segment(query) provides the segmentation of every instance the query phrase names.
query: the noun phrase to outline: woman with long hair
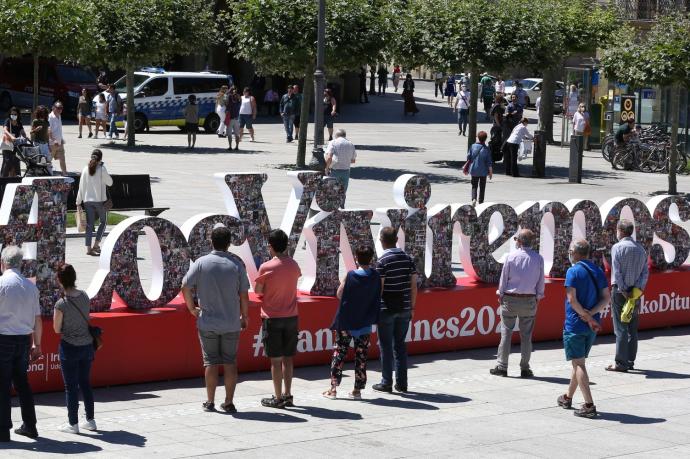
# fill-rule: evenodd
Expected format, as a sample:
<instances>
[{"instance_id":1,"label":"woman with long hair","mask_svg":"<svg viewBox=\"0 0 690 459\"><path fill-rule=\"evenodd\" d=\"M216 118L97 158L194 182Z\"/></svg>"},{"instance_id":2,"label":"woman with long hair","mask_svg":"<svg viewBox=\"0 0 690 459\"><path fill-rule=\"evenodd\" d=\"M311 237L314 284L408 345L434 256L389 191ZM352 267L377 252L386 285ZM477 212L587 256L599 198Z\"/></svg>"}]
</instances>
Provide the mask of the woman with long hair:
<instances>
[{"instance_id":1,"label":"woman with long hair","mask_svg":"<svg viewBox=\"0 0 690 459\"><path fill-rule=\"evenodd\" d=\"M1 172L1 177L12 177L21 175L20 166L19 161L14 154L14 146L18 139L25 138L26 136L20 117L20 113L18 107L12 107L9 112L9 116L5 123L0 140L3 145L2 156L3 158Z\"/></svg>"},{"instance_id":2,"label":"woman with long hair","mask_svg":"<svg viewBox=\"0 0 690 459\"><path fill-rule=\"evenodd\" d=\"M329 135L328 141L333 140L333 123L334 119L337 115L337 101L329 87L324 90L323 102L324 106L324 126L327 127Z\"/></svg>"},{"instance_id":3,"label":"woman with long hair","mask_svg":"<svg viewBox=\"0 0 690 459\"><path fill-rule=\"evenodd\" d=\"M107 132L106 128L107 124L106 105L106 101L105 97L103 93L98 95L95 104L95 138L98 138L99 127L102 130L105 138Z\"/></svg>"},{"instance_id":4,"label":"woman with long hair","mask_svg":"<svg viewBox=\"0 0 690 459\"><path fill-rule=\"evenodd\" d=\"M68 423L60 427L61 432L78 434L80 427L85 430L93 431L97 430L94 413L94 400L90 382L90 372L94 354L93 339L89 330L89 319L90 303L88 295L84 291L76 289L76 273L72 265L62 263L57 272L57 279L63 291L63 296L55 303L53 327L55 332L61 336L58 350L62 373L65 386L66 400L68 411ZM83 398L85 413L85 419L80 425L78 421L79 391Z\"/></svg>"},{"instance_id":5,"label":"woman with long hair","mask_svg":"<svg viewBox=\"0 0 690 459\"><path fill-rule=\"evenodd\" d=\"M113 179L109 174L102 161L103 156L102 151L98 149L93 149L89 163L82 171L80 179L79 190L76 199L77 206L82 206L86 214L86 230L85 241L87 249L87 255L100 255L100 250L99 245L106 227L107 219L107 211L104 204L108 200L106 187L113 185ZM96 216L98 216L99 222L95 243L91 245Z\"/></svg>"},{"instance_id":6,"label":"woman with long hair","mask_svg":"<svg viewBox=\"0 0 690 459\"><path fill-rule=\"evenodd\" d=\"M219 118L219 126L217 131L218 137L225 137L226 135L227 126L225 122L227 99L228 86L222 85L216 97L215 104L215 111Z\"/></svg>"},{"instance_id":7,"label":"woman with long hair","mask_svg":"<svg viewBox=\"0 0 690 459\"><path fill-rule=\"evenodd\" d=\"M88 136L90 139L93 135L91 124L91 119L92 101L90 97L86 88L83 88L80 96L78 102L77 111L79 127L79 131L78 138L82 138L82 134L83 126L87 125L89 132Z\"/></svg>"}]
</instances>

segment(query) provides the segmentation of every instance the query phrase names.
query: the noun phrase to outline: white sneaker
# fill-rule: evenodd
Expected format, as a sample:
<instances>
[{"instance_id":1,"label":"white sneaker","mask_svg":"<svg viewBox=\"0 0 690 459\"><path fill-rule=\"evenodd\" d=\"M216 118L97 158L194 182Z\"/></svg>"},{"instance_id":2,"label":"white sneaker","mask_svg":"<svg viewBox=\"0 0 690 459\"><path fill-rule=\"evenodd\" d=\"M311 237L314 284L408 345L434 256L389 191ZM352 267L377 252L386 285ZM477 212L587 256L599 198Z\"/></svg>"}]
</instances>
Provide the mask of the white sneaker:
<instances>
[{"instance_id":1,"label":"white sneaker","mask_svg":"<svg viewBox=\"0 0 690 459\"><path fill-rule=\"evenodd\" d=\"M82 429L90 431L95 431L97 430L97 426L95 420L96 419L85 419L80 425L81 429Z\"/></svg>"},{"instance_id":2,"label":"white sneaker","mask_svg":"<svg viewBox=\"0 0 690 459\"><path fill-rule=\"evenodd\" d=\"M79 432L79 428L78 424L71 425L67 423L60 426L58 430L62 432L69 433L78 434Z\"/></svg>"}]
</instances>

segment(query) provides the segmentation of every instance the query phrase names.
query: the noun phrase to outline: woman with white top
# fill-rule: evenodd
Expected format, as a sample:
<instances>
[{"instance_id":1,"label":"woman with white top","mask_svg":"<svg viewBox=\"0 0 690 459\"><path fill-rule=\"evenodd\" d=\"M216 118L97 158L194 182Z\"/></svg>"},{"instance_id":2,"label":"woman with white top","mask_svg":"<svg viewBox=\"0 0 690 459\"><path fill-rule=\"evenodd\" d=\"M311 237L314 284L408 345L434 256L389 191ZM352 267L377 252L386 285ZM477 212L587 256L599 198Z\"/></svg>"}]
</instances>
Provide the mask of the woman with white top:
<instances>
[{"instance_id":1,"label":"woman with white top","mask_svg":"<svg viewBox=\"0 0 690 459\"><path fill-rule=\"evenodd\" d=\"M457 95L454 107L454 111L458 112L458 124L459 130L458 135L462 135L465 136L468 123L468 118L470 103L470 92L467 90L466 85L462 84L460 90Z\"/></svg>"},{"instance_id":2,"label":"woman with white top","mask_svg":"<svg viewBox=\"0 0 690 459\"><path fill-rule=\"evenodd\" d=\"M513 129L507 141L508 154L505 159L505 167L506 175L511 175L514 177L520 177L517 161L519 145L525 139L532 140L534 137L529 132L527 128L529 121L527 118L522 118L521 122Z\"/></svg>"},{"instance_id":3,"label":"woman with white top","mask_svg":"<svg viewBox=\"0 0 690 459\"><path fill-rule=\"evenodd\" d=\"M256 98L252 95L249 87L245 87L243 90L243 94L241 98L241 103L239 112L240 140L242 139L244 132L244 127L246 126L250 134L251 140L253 143L254 139L253 119L255 121L257 110Z\"/></svg>"},{"instance_id":4,"label":"woman with white top","mask_svg":"<svg viewBox=\"0 0 690 459\"><path fill-rule=\"evenodd\" d=\"M586 119L584 115L585 107L584 103L580 103L577 110L573 116L572 121L572 127L574 135L584 135L586 124Z\"/></svg>"},{"instance_id":5,"label":"woman with white top","mask_svg":"<svg viewBox=\"0 0 690 459\"><path fill-rule=\"evenodd\" d=\"M95 102L95 138L98 138L99 128L101 128L105 136L107 132L106 127L107 123L106 106L106 101L105 97L102 92L98 97Z\"/></svg>"},{"instance_id":6,"label":"woman with white top","mask_svg":"<svg viewBox=\"0 0 690 459\"><path fill-rule=\"evenodd\" d=\"M82 206L86 214L86 235L85 244L87 248L87 255L99 255L100 251L99 244L106 227L107 213L104 204L108 199L107 194L106 187L112 186L113 180L106 169L102 160L103 153L98 149L94 149L91 156L89 164L82 170L76 202L77 206ZM99 226L96 235L96 240L92 247L91 245L96 215L98 215L99 221Z\"/></svg>"},{"instance_id":7,"label":"woman with white top","mask_svg":"<svg viewBox=\"0 0 690 459\"><path fill-rule=\"evenodd\" d=\"M217 131L217 135L221 138L226 136L226 128L225 119L227 100L227 96L228 86L222 85L216 97L215 104L215 112L218 116L220 121L219 123L219 127Z\"/></svg>"}]
</instances>

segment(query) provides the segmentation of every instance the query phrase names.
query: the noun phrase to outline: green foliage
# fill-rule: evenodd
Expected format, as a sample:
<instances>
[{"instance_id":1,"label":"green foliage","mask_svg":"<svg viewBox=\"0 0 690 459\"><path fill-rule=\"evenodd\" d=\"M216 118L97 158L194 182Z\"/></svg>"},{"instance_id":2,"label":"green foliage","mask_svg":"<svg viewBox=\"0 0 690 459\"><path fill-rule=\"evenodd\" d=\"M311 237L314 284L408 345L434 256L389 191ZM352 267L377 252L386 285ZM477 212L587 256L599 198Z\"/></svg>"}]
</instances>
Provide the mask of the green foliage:
<instances>
[{"instance_id":1,"label":"green foliage","mask_svg":"<svg viewBox=\"0 0 690 459\"><path fill-rule=\"evenodd\" d=\"M85 53L89 63L102 63L112 68L135 67L163 63L172 56L203 52L213 41L215 34L215 26L211 2L203 0L100 0L93 2L99 7L90 42L90 49Z\"/></svg>"},{"instance_id":2,"label":"green foliage","mask_svg":"<svg viewBox=\"0 0 690 459\"><path fill-rule=\"evenodd\" d=\"M315 65L316 57L317 22L317 0L234 0L228 2L228 9L220 14L218 22L227 45L236 56L252 62L260 73L287 74L298 77L304 77L308 69ZM333 75L344 71L357 69L365 62L376 61L384 47L387 27L381 2L366 0L326 0L326 70Z\"/></svg>"},{"instance_id":3,"label":"green foliage","mask_svg":"<svg viewBox=\"0 0 690 459\"><path fill-rule=\"evenodd\" d=\"M645 86L652 85L669 86L675 84L690 86L690 18L687 14L673 13L659 18L648 34L638 34L628 26L621 27L617 32L615 42L604 51L601 61L608 77L635 86Z\"/></svg>"},{"instance_id":4,"label":"green foliage","mask_svg":"<svg viewBox=\"0 0 690 459\"><path fill-rule=\"evenodd\" d=\"M0 12L0 48L5 55L16 55L33 54L41 57L62 59L71 58L78 54L80 45L88 46L91 39L89 25L89 20L94 14L93 4L89 2L82 2L70 0L4 0Z\"/></svg>"}]
</instances>

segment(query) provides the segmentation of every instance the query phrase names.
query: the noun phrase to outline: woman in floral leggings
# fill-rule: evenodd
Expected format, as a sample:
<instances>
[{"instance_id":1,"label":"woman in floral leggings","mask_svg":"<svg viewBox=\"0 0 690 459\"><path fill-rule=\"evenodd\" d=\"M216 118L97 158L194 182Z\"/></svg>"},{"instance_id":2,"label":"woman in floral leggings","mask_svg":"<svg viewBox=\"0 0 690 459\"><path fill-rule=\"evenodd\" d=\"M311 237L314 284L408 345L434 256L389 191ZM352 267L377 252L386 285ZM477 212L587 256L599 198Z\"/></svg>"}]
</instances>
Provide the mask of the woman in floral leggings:
<instances>
[{"instance_id":1,"label":"woman in floral leggings","mask_svg":"<svg viewBox=\"0 0 690 459\"><path fill-rule=\"evenodd\" d=\"M355 399L361 399L361 390L365 388L367 379L366 372L367 357L372 329L372 324L377 323L380 309L381 295L381 279L376 270L370 267L374 252L372 247L364 246L357 249L356 254L358 269L349 272L338 288L337 296L341 301L331 329L336 331L336 343L331 364L330 375L330 389L322 393L325 398L333 399L337 398L337 388L340 384L342 377L342 371L351 340L354 340L355 358L355 379L354 390L349 393L349 397Z\"/></svg>"}]
</instances>

